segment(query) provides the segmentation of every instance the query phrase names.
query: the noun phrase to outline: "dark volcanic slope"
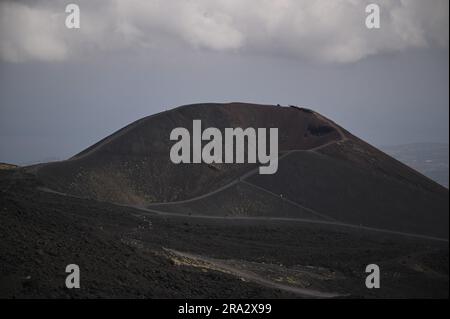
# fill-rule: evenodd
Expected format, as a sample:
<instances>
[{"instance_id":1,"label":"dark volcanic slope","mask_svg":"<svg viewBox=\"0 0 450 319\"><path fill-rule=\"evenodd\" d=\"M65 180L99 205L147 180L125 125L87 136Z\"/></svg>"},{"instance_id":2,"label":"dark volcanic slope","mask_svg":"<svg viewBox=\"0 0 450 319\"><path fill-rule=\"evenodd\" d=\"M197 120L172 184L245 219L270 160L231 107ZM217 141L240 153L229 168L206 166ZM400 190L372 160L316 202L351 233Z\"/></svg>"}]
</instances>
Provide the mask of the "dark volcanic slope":
<instances>
[{"instance_id":1,"label":"dark volcanic slope","mask_svg":"<svg viewBox=\"0 0 450 319\"><path fill-rule=\"evenodd\" d=\"M280 298L300 298L304 296L268 287L215 268L213 264L177 258L168 253L167 249L185 252L231 265L234 269L250 272L279 284L325 292L339 293L348 297L385 298L448 298L448 243L367 231L359 229L322 224L269 220L214 219L189 217L172 217L149 214L137 209L39 191L35 179L20 172L0 171L0 298ZM365 287L365 268L368 263L376 263L382 270L382 289L369 289ZM65 289L65 266L71 263L79 264L81 271L81 289Z\"/></svg>"},{"instance_id":2,"label":"dark volcanic slope","mask_svg":"<svg viewBox=\"0 0 450 319\"><path fill-rule=\"evenodd\" d=\"M420 186L404 182L368 169L364 169L349 161L336 160L336 158L313 152L294 153L285 159L278 172L274 175L253 175L249 181L273 192L295 200L305 206L327 215L339 221L352 224L443 237L448 237L448 201L446 201L445 194L424 190ZM288 177L301 182L293 184L285 182Z\"/></svg>"},{"instance_id":3,"label":"dark volcanic slope","mask_svg":"<svg viewBox=\"0 0 450 319\"><path fill-rule=\"evenodd\" d=\"M305 297L304 292L319 292L346 297L371 297L390 298L427 297L448 298L448 190L360 140L321 115L306 109L233 103L188 105L139 120L65 161L0 171L0 298L35 297L127 297L228 298ZM273 175L258 175L256 166L232 164L211 166L202 164L175 165L169 160L170 130L180 126L190 128L193 119L201 119L204 127L278 127L280 138L279 170ZM382 289L367 289L365 285L365 266L375 262L382 270ZM81 271L81 289L65 289L65 266L71 263L79 264Z\"/></svg>"},{"instance_id":4,"label":"dark volcanic slope","mask_svg":"<svg viewBox=\"0 0 450 319\"><path fill-rule=\"evenodd\" d=\"M230 104L200 104L181 107L136 121L68 160L35 167L39 177L49 187L61 192L108 201L130 204L144 204L152 202L168 201L191 198L223 185L250 169L245 165L219 165L211 166L203 164L189 165L174 165L169 158L170 147L175 143L169 140L171 129L178 127L192 128L192 119L202 119L202 128L215 127L221 129L228 127L279 127L279 151L293 149L307 149L338 138L338 134L332 128L326 135L314 132L328 125L311 113L299 111L297 109L236 103Z\"/></svg>"},{"instance_id":5,"label":"dark volcanic slope","mask_svg":"<svg viewBox=\"0 0 450 319\"><path fill-rule=\"evenodd\" d=\"M161 213L222 216L282 217L325 220L438 237L448 238L448 190L355 137L334 123L315 112L301 108L232 103L228 104L202 104L185 106L142 119L126 127L66 161L40 165L30 169L46 187L56 191L77 196L141 207L149 207ZM279 127L280 160L278 172L273 175L258 175L255 166L240 164L207 165L203 164L172 164L169 157L170 147L174 144L169 139L170 131L176 127L191 128L193 119L202 119L202 129L213 126L222 129L226 127ZM179 201L172 204L157 203Z\"/></svg>"}]
</instances>

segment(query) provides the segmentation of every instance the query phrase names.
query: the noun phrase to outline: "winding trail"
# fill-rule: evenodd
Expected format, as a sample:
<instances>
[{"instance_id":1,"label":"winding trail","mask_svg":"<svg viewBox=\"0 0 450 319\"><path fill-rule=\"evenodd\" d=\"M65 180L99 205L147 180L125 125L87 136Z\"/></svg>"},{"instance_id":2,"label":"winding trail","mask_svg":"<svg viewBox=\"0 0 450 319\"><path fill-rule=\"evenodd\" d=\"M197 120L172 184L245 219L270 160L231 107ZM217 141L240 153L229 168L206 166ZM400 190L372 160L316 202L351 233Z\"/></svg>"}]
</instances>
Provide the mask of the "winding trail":
<instances>
[{"instance_id":1,"label":"winding trail","mask_svg":"<svg viewBox=\"0 0 450 319\"><path fill-rule=\"evenodd\" d=\"M232 181L212 191L189 199L176 201L151 203L147 205L148 207L166 205L181 204L188 203L208 197L227 189L245 180L259 172L259 167L256 167ZM299 149L291 150L285 152L278 157L278 161L279 161L293 153L314 152L327 147L336 143L343 142L349 139L340 127L330 120L315 112L314 111L314 115L323 121L327 122L331 126L337 131L340 137L339 139L330 141L321 145L309 149L303 150ZM302 208L307 210L311 210L311 209L304 207L299 204L289 200L289 202L293 203L297 206L301 206ZM314 213L320 215L320 214L316 212ZM250 185L257 186L252 184Z\"/></svg>"},{"instance_id":2,"label":"winding trail","mask_svg":"<svg viewBox=\"0 0 450 319\"><path fill-rule=\"evenodd\" d=\"M257 185L244 180L243 179L242 183L250 186L268 194L272 196L282 200L290 204L308 212L321 218L322 219L326 220L337 221L337 220L329 216L320 213L312 209L295 202L279 195L267 189Z\"/></svg>"},{"instance_id":3,"label":"winding trail","mask_svg":"<svg viewBox=\"0 0 450 319\"><path fill-rule=\"evenodd\" d=\"M122 207L130 208L138 210L143 214L156 215L167 217L175 217L192 218L216 220L243 220L266 221L297 222L302 223L327 225L376 232L415 238L449 243L449 239L411 233L378 228L359 225L350 224L337 221L310 219L283 217L258 217L236 216L219 216L197 215L190 215L179 213L173 213L136 205L129 205L107 202L111 204ZM38 187L36 190L57 195L81 199L94 200L90 198L81 197L56 191L43 187Z\"/></svg>"},{"instance_id":4,"label":"winding trail","mask_svg":"<svg viewBox=\"0 0 450 319\"><path fill-rule=\"evenodd\" d=\"M176 201L166 202L151 203L146 206L148 207L166 205L183 204L192 202L206 198L229 188L235 185L251 176L255 174L259 171L259 167L257 167L244 174L230 182L210 192L194 197L189 199ZM285 152L277 159L279 160L283 158L296 151L297 150L293 150Z\"/></svg>"},{"instance_id":5,"label":"winding trail","mask_svg":"<svg viewBox=\"0 0 450 319\"><path fill-rule=\"evenodd\" d=\"M288 285L273 281L260 276L253 272L248 271L232 266L221 260L189 253L176 251L176 250L164 248L164 250L175 256L191 260L210 265L211 269L233 275L251 282L253 282L269 288L277 289L296 294L304 297L315 298L334 298L348 296L347 295L329 292L323 292L315 290Z\"/></svg>"},{"instance_id":6,"label":"winding trail","mask_svg":"<svg viewBox=\"0 0 450 319\"><path fill-rule=\"evenodd\" d=\"M284 217L257 217L235 216L219 216L197 215L188 215L180 213L173 213L147 208L135 206L118 205L133 208L149 213L169 217L177 217L205 219L220 220L243 220L266 221L296 222L300 223L317 224L335 226L360 230L382 233L420 239L443 242L449 242L449 239L431 236L391 230L359 225L350 224L337 221L332 221L312 219L308 219Z\"/></svg>"}]
</instances>

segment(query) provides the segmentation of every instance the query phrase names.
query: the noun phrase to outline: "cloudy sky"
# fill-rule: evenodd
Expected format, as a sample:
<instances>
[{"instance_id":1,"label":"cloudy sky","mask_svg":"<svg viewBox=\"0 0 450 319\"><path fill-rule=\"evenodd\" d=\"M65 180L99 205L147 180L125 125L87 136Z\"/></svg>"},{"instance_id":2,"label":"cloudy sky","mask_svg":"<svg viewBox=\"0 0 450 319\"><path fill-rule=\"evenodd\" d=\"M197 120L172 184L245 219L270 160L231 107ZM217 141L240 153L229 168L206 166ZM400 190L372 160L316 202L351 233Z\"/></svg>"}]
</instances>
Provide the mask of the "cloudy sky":
<instances>
[{"instance_id":1,"label":"cloudy sky","mask_svg":"<svg viewBox=\"0 0 450 319\"><path fill-rule=\"evenodd\" d=\"M71 1L79 5L81 12L81 29L69 29L65 27L67 1L49 0L19 1L0 1L0 161L24 164L47 159L68 157L136 119L183 104L202 102L218 102L237 101L304 105L323 113L370 143L378 145L424 142L448 142L449 80L449 33L448 0L381 0L377 1L345 0L152 0ZM367 29L365 6L374 2L381 7L381 29Z\"/></svg>"}]
</instances>

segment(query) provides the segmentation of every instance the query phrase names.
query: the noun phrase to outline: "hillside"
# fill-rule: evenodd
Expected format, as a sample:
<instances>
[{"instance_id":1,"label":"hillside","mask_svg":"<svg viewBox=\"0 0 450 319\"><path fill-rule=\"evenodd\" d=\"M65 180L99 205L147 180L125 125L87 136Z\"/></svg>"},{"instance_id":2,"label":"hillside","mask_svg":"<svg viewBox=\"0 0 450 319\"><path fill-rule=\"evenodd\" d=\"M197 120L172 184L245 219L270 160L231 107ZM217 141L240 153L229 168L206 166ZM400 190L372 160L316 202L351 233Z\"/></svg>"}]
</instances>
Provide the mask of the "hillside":
<instances>
[{"instance_id":1,"label":"hillside","mask_svg":"<svg viewBox=\"0 0 450 319\"><path fill-rule=\"evenodd\" d=\"M0 171L0 298L356 298L448 298L449 271L448 264L448 190L361 140L324 116L305 108L231 103L188 105L138 120L67 160ZM280 140L278 171L272 175L259 175L257 164L191 164L175 165L169 160L170 132L175 127L190 127L193 119L201 119L204 127L278 127ZM365 266L375 262L382 271L382 289L367 289L365 285ZM72 263L79 265L82 276L81 289L65 289L65 266Z\"/></svg>"},{"instance_id":2,"label":"hillside","mask_svg":"<svg viewBox=\"0 0 450 319\"><path fill-rule=\"evenodd\" d=\"M203 104L183 106L136 121L71 158L65 161L39 165L30 169L47 188L65 194L133 206L149 208L163 212L220 216L251 216L317 218L364 226L443 237L448 237L448 190L354 136L336 124L317 113L304 108L235 103L225 104ZM255 164L173 164L169 157L170 147L175 143L169 140L170 131L176 127L192 127L192 119L201 119L203 127L216 127L223 131L225 127L279 127L279 169L275 175L258 175Z\"/></svg>"}]
</instances>

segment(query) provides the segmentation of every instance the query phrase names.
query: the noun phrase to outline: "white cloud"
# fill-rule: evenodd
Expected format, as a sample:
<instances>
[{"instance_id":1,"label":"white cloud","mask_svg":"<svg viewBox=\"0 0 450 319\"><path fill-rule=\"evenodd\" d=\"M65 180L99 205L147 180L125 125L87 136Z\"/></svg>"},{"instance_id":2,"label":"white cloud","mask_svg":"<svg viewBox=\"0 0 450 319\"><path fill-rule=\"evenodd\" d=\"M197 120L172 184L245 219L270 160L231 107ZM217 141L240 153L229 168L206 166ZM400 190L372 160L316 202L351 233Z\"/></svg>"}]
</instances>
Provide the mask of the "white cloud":
<instances>
[{"instance_id":1,"label":"white cloud","mask_svg":"<svg viewBox=\"0 0 450 319\"><path fill-rule=\"evenodd\" d=\"M58 26L58 13L54 13L38 8L31 8L21 3L4 2L0 4L0 54L2 58L9 61L18 62L25 61L29 59L46 60L50 61L55 60L62 60L66 57L68 48L60 34Z\"/></svg>"},{"instance_id":2,"label":"white cloud","mask_svg":"<svg viewBox=\"0 0 450 319\"><path fill-rule=\"evenodd\" d=\"M380 0L376 1L356 0L191 0L151 0L77 1L81 10L81 30L66 30L64 23L65 17L64 8L66 1L0 2L0 56L3 60L17 62L29 60L49 61L83 57L92 54L104 54L115 51L149 50L168 42L172 42L195 48L222 51L278 55L308 58L323 62L354 62L371 55L417 48L435 46L448 47L448 0L404 0L396 1ZM381 6L381 30L369 30L365 28L365 6L372 1Z\"/></svg>"}]
</instances>

